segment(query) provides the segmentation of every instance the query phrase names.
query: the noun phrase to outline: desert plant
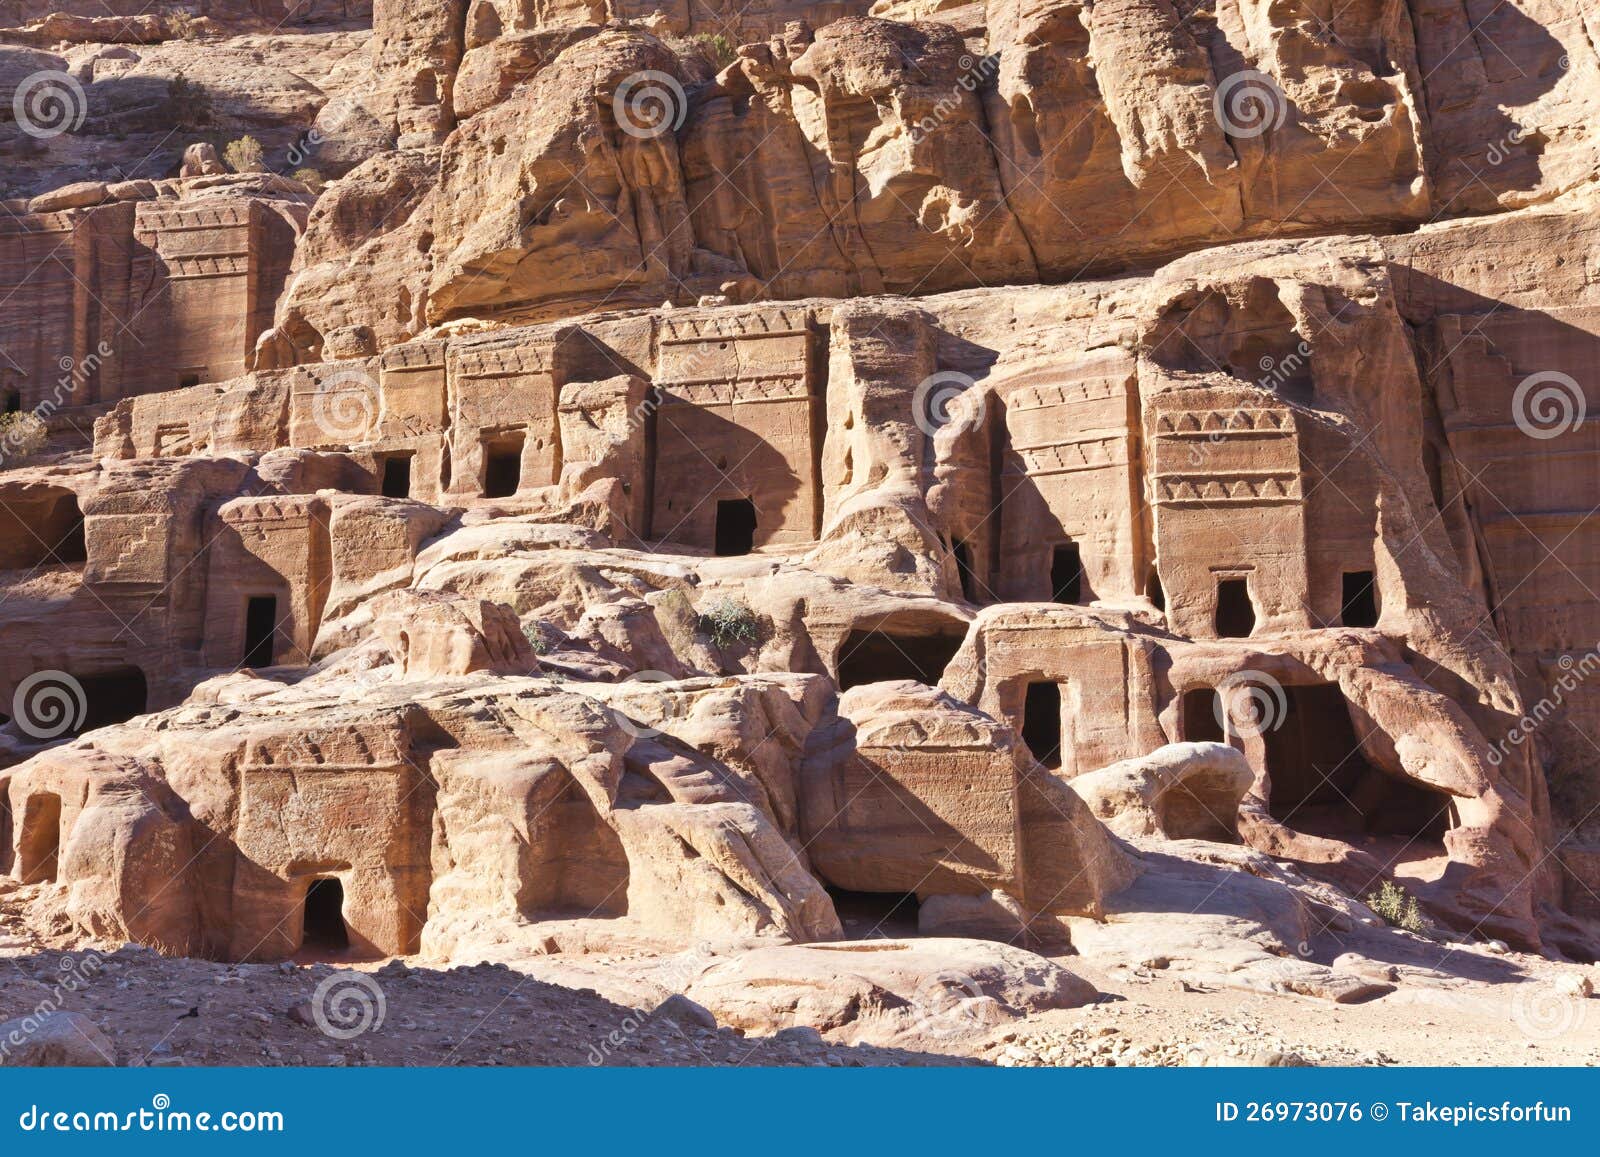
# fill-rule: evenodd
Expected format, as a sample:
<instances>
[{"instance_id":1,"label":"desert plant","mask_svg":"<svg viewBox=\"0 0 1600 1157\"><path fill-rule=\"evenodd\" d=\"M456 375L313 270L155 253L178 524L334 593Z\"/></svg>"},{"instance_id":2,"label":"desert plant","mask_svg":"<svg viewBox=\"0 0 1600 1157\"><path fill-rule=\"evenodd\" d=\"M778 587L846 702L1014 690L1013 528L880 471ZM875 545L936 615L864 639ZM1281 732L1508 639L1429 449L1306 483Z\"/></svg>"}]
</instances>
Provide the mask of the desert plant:
<instances>
[{"instance_id":1,"label":"desert plant","mask_svg":"<svg viewBox=\"0 0 1600 1157\"><path fill-rule=\"evenodd\" d=\"M224 161L228 167L237 173L259 172L264 171L264 151L260 142L252 136L246 135L228 144L224 152Z\"/></svg>"},{"instance_id":2,"label":"desert plant","mask_svg":"<svg viewBox=\"0 0 1600 1157\"><path fill-rule=\"evenodd\" d=\"M202 86L193 84L180 74L169 80L162 115L169 122L182 130L193 130L211 125L213 118L213 110L209 91Z\"/></svg>"},{"instance_id":3,"label":"desert plant","mask_svg":"<svg viewBox=\"0 0 1600 1157\"><path fill-rule=\"evenodd\" d=\"M295 170L292 175L293 179L305 185L315 193L321 193L327 184L316 168L304 167Z\"/></svg>"},{"instance_id":4,"label":"desert plant","mask_svg":"<svg viewBox=\"0 0 1600 1157\"><path fill-rule=\"evenodd\" d=\"M536 620L532 620L522 625L522 629L535 655L544 655L552 649L552 640L545 630L543 622Z\"/></svg>"},{"instance_id":5,"label":"desert plant","mask_svg":"<svg viewBox=\"0 0 1600 1157\"><path fill-rule=\"evenodd\" d=\"M17 464L39 452L48 441L48 428L45 422L30 411L0 413L0 466Z\"/></svg>"},{"instance_id":6,"label":"desert plant","mask_svg":"<svg viewBox=\"0 0 1600 1157\"><path fill-rule=\"evenodd\" d=\"M697 57L706 61L716 69L724 68L736 58L736 47L727 37L720 34L698 34L693 36L668 38L664 42L678 57L687 59Z\"/></svg>"},{"instance_id":7,"label":"desert plant","mask_svg":"<svg viewBox=\"0 0 1600 1157\"><path fill-rule=\"evenodd\" d=\"M193 12L182 8L169 8L162 13L168 33L172 37L188 41L199 39L202 29L201 21Z\"/></svg>"},{"instance_id":8,"label":"desert plant","mask_svg":"<svg viewBox=\"0 0 1600 1157\"><path fill-rule=\"evenodd\" d=\"M698 630L709 636L718 647L726 648L736 643L752 644L759 641L761 634L759 618L749 606L733 598L722 598L713 602L697 614L696 624Z\"/></svg>"},{"instance_id":9,"label":"desert plant","mask_svg":"<svg viewBox=\"0 0 1600 1157\"><path fill-rule=\"evenodd\" d=\"M1394 881L1385 881L1377 891L1368 895L1367 900L1369 907L1389 925L1414 933L1422 933L1426 926L1416 899Z\"/></svg>"}]
</instances>

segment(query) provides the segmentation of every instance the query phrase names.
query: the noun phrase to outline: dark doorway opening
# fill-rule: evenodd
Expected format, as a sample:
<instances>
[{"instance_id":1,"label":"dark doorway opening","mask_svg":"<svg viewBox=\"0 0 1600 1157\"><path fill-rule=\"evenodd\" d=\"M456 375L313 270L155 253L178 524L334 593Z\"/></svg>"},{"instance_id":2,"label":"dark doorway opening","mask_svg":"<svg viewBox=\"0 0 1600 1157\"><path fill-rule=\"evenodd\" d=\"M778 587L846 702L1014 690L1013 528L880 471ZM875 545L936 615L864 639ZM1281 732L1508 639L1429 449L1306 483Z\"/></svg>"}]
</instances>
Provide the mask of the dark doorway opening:
<instances>
[{"instance_id":1,"label":"dark doorway opening","mask_svg":"<svg viewBox=\"0 0 1600 1157\"><path fill-rule=\"evenodd\" d=\"M302 945L305 949L330 953L344 952L349 948L349 933L343 914L344 893L341 881L333 878L311 880L307 891L304 906Z\"/></svg>"},{"instance_id":2,"label":"dark doorway opening","mask_svg":"<svg viewBox=\"0 0 1600 1157\"><path fill-rule=\"evenodd\" d=\"M68 495L57 500L42 536L50 548L54 562L66 564L85 563L87 557L85 520L76 496Z\"/></svg>"},{"instance_id":3,"label":"dark doorway opening","mask_svg":"<svg viewBox=\"0 0 1600 1157\"><path fill-rule=\"evenodd\" d=\"M757 525L757 512L754 502L748 498L718 501L714 534L714 551L717 556L736 556L749 554L754 548Z\"/></svg>"},{"instance_id":4,"label":"dark doorway opening","mask_svg":"<svg viewBox=\"0 0 1600 1157\"><path fill-rule=\"evenodd\" d=\"M7 788L0 788L0 876L10 875L12 868L13 848L12 809Z\"/></svg>"},{"instance_id":5,"label":"dark doorway opening","mask_svg":"<svg viewBox=\"0 0 1600 1157\"><path fill-rule=\"evenodd\" d=\"M254 668L272 667L276 650L277 598L272 596L248 598L246 607L245 638L242 666Z\"/></svg>"},{"instance_id":6,"label":"dark doorway opening","mask_svg":"<svg viewBox=\"0 0 1600 1157\"><path fill-rule=\"evenodd\" d=\"M974 603L979 602L977 577L974 572L970 547L964 541L954 541L952 551L957 568L963 597L966 601Z\"/></svg>"},{"instance_id":7,"label":"dark doorway opening","mask_svg":"<svg viewBox=\"0 0 1600 1157\"><path fill-rule=\"evenodd\" d=\"M23 884L51 882L57 880L61 831L61 796L51 793L42 793L29 797L24 807L21 836L18 845L18 877Z\"/></svg>"},{"instance_id":8,"label":"dark doorway opening","mask_svg":"<svg viewBox=\"0 0 1600 1157\"><path fill-rule=\"evenodd\" d=\"M828 891L848 940L871 939L899 939L915 935L918 929L919 902L915 893L897 893L857 892L829 887Z\"/></svg>"},{"instance_id":9,"label":"dark doorway opening","mask_svg":"<svg viewBox=\"0 0 1600 1157\"><path fill-rule=\"evenodd\" d=\"M1344 626L1358 628L1372 628L1378 626L1379 608L1373 571L1343 572L1342 579L1342 600L1341 621Z\"/></svg>"},{"instance_id":10,"label":"dark doorway opening","mask_svg":"<svg viewBox=\"0 0 1600 1157\"><path fill-rule=\"evenodd\" d=\"M1149 570L1147 582L1147 596L1156 610L1165 613L1166 609L1166 602L1163 588L1157 568L1153 566Z\"/></svg>"},{"instance_id":11,"label":"dark doorway opening","mask_svg":"<svg viewBox=\"0 0 1600 1157\"><path fill-rule=\"evenodd\" d=\"M1204 687L1185 691L1182 701L1182 737L1185 742L1228 742L1223 725L1218 694L1214 688Z\"/></svg>"},{"instance_id":12,"label":"dark doorway opening","mask_svg":"<svg viewBox=\"0 0 1600 1157\"><path fill-rule=\"evenodd\" d=\"M1375 767L1364 756L1343 694L1335 683L1285 687L1285 708L1281 724L1264 731L1270 815L1297 831L1355 843L1369 836L1403 837L1397 843L1441 844L1450 822L1450 798ZM1410 848L1413 859L1425 853L1427 848Z\"/></svg>"},{"instance_id":13,"label":"dark doorway opening","mask_svg":"<svg viewBox=\"0 0 1600 1157\"><path fill-rule=\"evenodd\" d=\"M191 388L201 384L202 376L199 372L192 372L179 375L178 388Z\"/></svg>"},{"instance_id":14,"label":"dark doorway opening","mask_svg":"<svg viewBox=\"0 0 1600 1157\"><path fill-rule=\"evenodd\" d=\"M1250 597L1247 580L1242 578L1221 579L1218 584L1215 618L1215 627L1217 635L1222 638L1247 638L1253 633L1256 623L1256 614Z\"/></svg>"},{"instance_id":15,"label":"dark doorway opening","mask_svg":"<svg viewBox=\"0 0 1600 1157\"><path fill-rule=\"evenodd\" d=\"M145 713L148 709L148 689L146 677L140 669L133 667L82 677L78 680L85 693L86 710L82 732L125 722Z\"/></svg>"},{"instance_id":16,"label":"dark doorway opening","mask_svg":"<svg viewBox=\"0 0 1600 1157\"><path fill-rule=\"evenodd\" d=\"M1068 543L1055 546L1052 557L1051 574L1052 601L1061 604L1077 604L1083 602L1083 570L1080 549L1076 543Z\"/></svg>"},{"instance_id":17,"label":"dark doorway opening","mask_svg":"<svg viewBox=\"0 0 1600 1157\"><path fill-rule=\"evenodd\" d=\"M964 627L960 632L933 630L923 635L891 634L880 631L851 631L839 653L838 678L840 691L864 684L906 680L912 680L931 686L937 685L965 637Z\"/></svg>"},{"instance_id":18,"label":"dark doorway opening","mask_svg":"<svg viewBox=\"0 0 1600 1157\"><path fill-rule=\"evenodd\" d=\"M7 414L20 412L22 405L21 395L18 391L10 390L3 394L3 404L0 404L0 411Z\"/></svg>"},{"instance_id":19,"label":"dark doorway opening","mask_svg":"<svg viewBox=\"0 0 1600 1157\"><path fill-rule=\"evenodd\" d=\"M381 490L382 497L404 499L411 497L413 454L397 454L384 457Z\"/></svg>"},{"instance_id":20,"label":"dark doorway opening","mask_svg":"<svg viewBox=\"0 0 1600 1157\"><path fill-rule=\"evenodd\" d=\"M1047 768L1056 769L1062 766L1062 727L1061 694L1059 685L1053 682L1035 682L1028 685L1025 698L1022 737L1036 761Z\"/></svg>"},{"instance_id":21,"label":"dark doorway opening","mask_svg":"<svg viewBox=\"0 0 1600 1157\"><path fill-rule=\"evenodd\" d=\"M499 436L484 443L485 462L483 496L489 498L503 498L515 496L521 485L522 461L525 436L520 433Z\"/></svg>"}]
</instances>

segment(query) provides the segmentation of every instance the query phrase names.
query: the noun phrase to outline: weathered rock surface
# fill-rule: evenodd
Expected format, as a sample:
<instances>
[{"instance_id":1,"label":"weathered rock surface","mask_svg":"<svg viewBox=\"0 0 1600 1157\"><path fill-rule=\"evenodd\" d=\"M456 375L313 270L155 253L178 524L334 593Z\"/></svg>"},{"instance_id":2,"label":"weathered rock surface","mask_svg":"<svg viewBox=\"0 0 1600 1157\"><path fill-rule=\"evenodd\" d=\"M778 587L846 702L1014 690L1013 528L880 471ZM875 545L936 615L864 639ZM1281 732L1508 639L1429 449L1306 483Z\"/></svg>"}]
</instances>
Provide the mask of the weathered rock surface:
<instances>
[{"instance_id":1,"label":"weathered rock surface","mask_svg":"<svg viewBox=\"0 0 1600 1157\"><path fill-rule=\"evenodd\" d=\"M1194 983L1348 1003L1383 997L1392 981L1324 950L1331 929L1377 933L1375 889L1396 881L1419 908L1383 914L1421 933L1592 960L1600 946L1597 549L1592 515L1600 296L1597 20L1554 0L1508 0L1492 12L1435 0L1183 0L758 5L738 15L489 0L315 5L281 28L261 4L220 4L198 25L176 14L12 4L0 43L1 150L9 183L0 245L0 745L0 871L24 890L30 935L139 943L227 962L420 956L436 960L707 951L690 978L636 978L641 1009L683 992L729 1025L890 1045L933 1034L923 987L954 968L961 1032L1091 1000L1092 987L1029 948L1183 972Z\"/></svg>"}]
</instances>

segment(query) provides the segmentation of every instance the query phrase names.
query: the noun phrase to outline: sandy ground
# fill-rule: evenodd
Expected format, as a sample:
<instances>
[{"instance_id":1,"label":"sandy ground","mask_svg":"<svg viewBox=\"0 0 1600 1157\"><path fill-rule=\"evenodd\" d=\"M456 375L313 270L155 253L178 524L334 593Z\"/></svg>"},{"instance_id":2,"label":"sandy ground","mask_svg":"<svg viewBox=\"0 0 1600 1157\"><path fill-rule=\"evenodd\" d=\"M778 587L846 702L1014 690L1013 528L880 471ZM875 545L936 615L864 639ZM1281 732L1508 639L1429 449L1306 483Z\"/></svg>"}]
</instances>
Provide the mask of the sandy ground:
<instances>
[{"instance_id":1,"label":"sandy ground","mask_svg":"<svg viewBox=\"0 0 1600 1157\"><path fill-rule=\"evenodd\" d=\"M85 1013L105 1032L118 1065L910 1065L975 1063L1001 1065L1588 1065L1600 1060L1600 1000L1585 999L1575 981L1595 970L1516 954L1498 955L1405 937L1393 952L1393 992L1351 1005L1206 981L1165 969L1067 957L1058 960L1096 985L1103 996L1087 1007L1037 1013L996 1026L943 1021L935 1032L884 1042L892 1047L828 1042L806 1027L764 1034L696 1024L689 1018L632 1007L614 955L559 954L517 963L438 967L407 961L348 967L296 963L235 965L166 957L140 946L62 951L45 945L22 919L30 888L0 890L0 1021L26 1016L44 1006ZM612 995L583 986L586 975Z\"/></svg>"}]
</instances>

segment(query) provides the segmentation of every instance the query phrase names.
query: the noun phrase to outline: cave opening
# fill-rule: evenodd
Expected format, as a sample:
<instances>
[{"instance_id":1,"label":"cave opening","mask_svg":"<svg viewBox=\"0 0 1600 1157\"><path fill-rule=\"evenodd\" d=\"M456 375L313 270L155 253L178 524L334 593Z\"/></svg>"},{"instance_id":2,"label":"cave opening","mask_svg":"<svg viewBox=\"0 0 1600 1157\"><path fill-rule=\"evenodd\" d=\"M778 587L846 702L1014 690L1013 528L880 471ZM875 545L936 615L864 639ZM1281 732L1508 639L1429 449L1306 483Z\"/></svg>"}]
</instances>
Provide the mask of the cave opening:
<instances>
[{"instance_id":1,"label":"cave opening","mask_svg":"<svg viewBox=\"0 0 1600 1157\"><path fill-rule=\"evenodd\" d=\"M828 887L828 891L847 938L851 940L888 938L900 939L917 934L920 903L915 893L879 892L862 892Z\"/></svg>"},{"instance_id":2,"label":"cave opening","mask_svg":"<svg viewBox=\"0 0 1600 1157\"><path fill-rule=\"evenodd\" d=\"M406 499L411 498L413 453L387 455L383 460L383 469L380 494L385 498Z\"/></svg>"},{"instance_id":3,"label":"cave opening","mask_svg":"<svg viewBox=\"0 0 1600 1157\"><path fill-rule=\"evenodd\" d=\"M84 692L86 708L81 731L88 731L125 722L148 712L148 685L144 672L135 666L106 672L77 677Z\"/></svg>"},{"instance_id":4,"label":"cave opening","mask_svg":"<svg viewBox=\"0 0 1600 1157\"><path fill-rule=\"evenodd\" d=\"M979 602L978 582L973 566L971 549L966 542L958 540L952 544L952 552L957 568L963 598L968 602L975 603Z\"/></svg>"},{"instance_id":5,"label":"cave opening","mask_svg":"<svg viewBox=\"0 0 1600 1157\"><path fill-rule=\"evenodd\" d=\"M1379 609L1374 573L1369 570L1365 571L1344 572L1342 576L1341 619L1342 625L1355 628L1374 628L1378 625Z\"/></svg>"},{"instance_id":6,"label":"cave opening","mask_svg":"<svg viewBox=\"0 0 1600 1157\"><path fill-rule=\"evenodd\" d=\"M1052 601L1059 604L1077 604L1083 602L1083 570L1080 547L1075 543L1069 542L1055 546L1052 554L1051 575Z\"/></svg>"},{"instance_id":7,"label":"cave opening","mask_svg":"<svg viewBox=\"0 0 1600 1157\"><path fill-rule=\"evenodd\" d=\"M1298 832L1370 846L1369 837L1392 837L1397 847L1409 847L1412 859L1429 850L1442 850L1442 840L1452 821L1450 796L1386 772L1370 763L1364 755L1345 697L1336 683L1284 687L1282 719L1263 731L1268 789L1268 809L1273 818Z\"/></svg>"},{"instance_id":8,"label":"cave opening","mask_svg":"<svg viewBox=\"0 0 1600 1157\"><path fill-rule=\"evenodd\" d=\"M1214 626L1219 638L1249 638L1253 632L1256 624L1256 614L1249 592L1247 579L1242 578L1225 578L1218 581Z\"/></svg>"},{"instance_id":9,"label":"cave opening","mask_svg":"<svg viewBox=\"0 0 1600 1157\"><path fill-rule=\"evenodd\" d=\"M1023 718L1022 738L1037 763L1049 769L1059 769L1062 764L1062 706L1060 686L1052 681L1031 682L1026 689Z\"/></svg>"},{"instance_id":10,"label":"cave opening","mask_svg":"<svg viewBox=\"0 0 1600 1157\"><path fill-rule=\"evenodd\" d=\"M341 881L336 878L320 878L309 881L303 907L302 947L316 952L333 954L347 951L350 946L349 930L344 917L344 889Z\"/></svg>"},{"instance_id":11,"label":"cave opening","mask_svg":"<svg viewBox=\"0 0 1600 1157\"><path fill-rule=\"evenodd\" d=\"M758 518L754 502L748 498L719 500L716 509L714 535L714 553L718 556L740 556L750 554L754 549Z\"/></svg>"},{"instance_id":12,"label":"cave opening","mask_svg":"<svg viewBox=\"0 0 1600 1157\"><path fill-rule=\"evenodd\" d=\"M525 437L521 431L495 436L484 441L484 454L485 458L483 496L487 498L505 498L514 496L521 487L522 461Z\"/></svg>"},{"instance_id":13,"label":"cave opening","mask_svg":"<svg viewBox=\"0 0 1600 1157\"><path fill-rule=\"evenodd\" d=\"M1158 569L1152 565L1149 569L1147 577L1147 595L1153 607L1159 612L1166 613L1166 600Z\"/></svg>"},{"instance_id":14,"label":"cave opening","mask_svg":"<svg viewBox=\"0 0 1600 1157\"><path fill-rule=\"evenodd\" d=\"M1182 698L1182 737L1184 742L1227 742L1219 698L1215 688L1201 687L1186 691Z\"/></svg>"},{"instance_id":15,"label":"cave opening","mask_svg":"<svg viewBox=\"0 0 1600 1157\"><path fill-rule=\"evenodd\" d=\"M245 618L245 636L242 666L257 669L272 666L276 650L277 598L273 596L258 596L247 599Z\"/></svg>"},{"instance_id":16,"label":"cave opening","mask_svg":"<svg viewBox=\"0 0 1600 1157\"><path fill-rule=\"evenodd\" d=\"M910 680L936 687L965 638L965 627L958 630L934 629L922 634L892 633L880 630L853 630L838 653L838 683L841 691L865 684L905 680Z\"/></svg>"}]
</instances>

